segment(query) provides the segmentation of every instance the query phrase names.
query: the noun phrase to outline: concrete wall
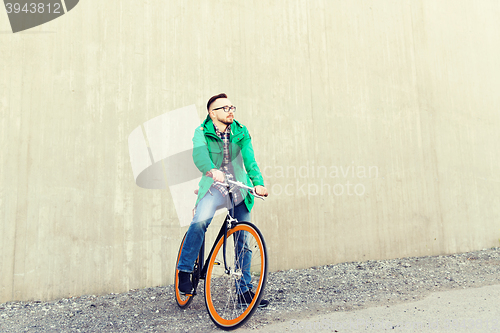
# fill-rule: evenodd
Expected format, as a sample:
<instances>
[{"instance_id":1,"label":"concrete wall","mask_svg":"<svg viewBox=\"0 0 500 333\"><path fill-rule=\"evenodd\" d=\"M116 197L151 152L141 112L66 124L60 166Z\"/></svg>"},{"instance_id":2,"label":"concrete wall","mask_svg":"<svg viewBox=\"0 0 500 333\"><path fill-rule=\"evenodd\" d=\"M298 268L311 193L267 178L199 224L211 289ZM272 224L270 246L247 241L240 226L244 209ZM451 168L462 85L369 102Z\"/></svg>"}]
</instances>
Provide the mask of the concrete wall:
<instances>
[{"instance_id":1,"label":"concrete wall","mask_svg":"<svg viewBox=\"0 0 500 333\"><path fill-rule=\"evenodd\" d=\"M238 108L237 118L249 127L260 166L272 195L265 203L257 202L252 217L267 238L272 271L349 261L441 254L473 250L500 245L500 179L500 93L500 4L497 0L331 1L109 1L83 0L67 15L30 30L12 35L6 14L0 12L0 301L55 298L86 294L97 294L172 283L175 256L185 228L180 227L169 190L145 190L134 183L127 143L128 134L146 121L174 109L195 104L200 118L205 116L205 102L211 95L225 91Z\"/></svg>"}]
</instances>

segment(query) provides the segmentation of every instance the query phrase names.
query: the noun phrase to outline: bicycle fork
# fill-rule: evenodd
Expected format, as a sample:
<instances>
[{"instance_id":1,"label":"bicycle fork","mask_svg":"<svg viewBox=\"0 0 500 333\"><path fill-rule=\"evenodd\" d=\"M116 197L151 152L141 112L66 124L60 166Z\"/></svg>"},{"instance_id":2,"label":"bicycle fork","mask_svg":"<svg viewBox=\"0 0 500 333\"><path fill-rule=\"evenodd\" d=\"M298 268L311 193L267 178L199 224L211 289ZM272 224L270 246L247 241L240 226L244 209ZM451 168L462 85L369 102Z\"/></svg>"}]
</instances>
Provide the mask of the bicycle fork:
<instances>
[{"instance_id":1,"label":"bicycle fork","mask_svg":"<svg viewBox=\"0 0 500 333\"><path fill-rule=\"evenodd\" d=\"M225 273L229 275L231 272L231 267L228 267L226 257L226 245L227 235L227 231L232 228L233 222L237 222L238 221L234 218L230 216L227 216L225 223L224 233L223 250L223 259L224 263Z\"/></svg>"},{"instance_id":2,"label":"bicycle fork","mask_svg":"<svg viewBox=\"0 0 500 333\"><path fill-rule=\"evenodd\" d=\"M228 265L226 257L226 243L228 231L233 227L233 224L238 221L234 218L228 215L225 220L223 225L219 232L218 236L215 238L218 240L222 238L223 240L223 256L224 272L229 275L231 273L231 269ZM204 264L200 274L200 279L206 279L206 274L211 256L214 251L218 241L216 241L213 246ZM214 262L215 265L220 265L223 263L218 262Z\"/></svg>"}]
</instances>

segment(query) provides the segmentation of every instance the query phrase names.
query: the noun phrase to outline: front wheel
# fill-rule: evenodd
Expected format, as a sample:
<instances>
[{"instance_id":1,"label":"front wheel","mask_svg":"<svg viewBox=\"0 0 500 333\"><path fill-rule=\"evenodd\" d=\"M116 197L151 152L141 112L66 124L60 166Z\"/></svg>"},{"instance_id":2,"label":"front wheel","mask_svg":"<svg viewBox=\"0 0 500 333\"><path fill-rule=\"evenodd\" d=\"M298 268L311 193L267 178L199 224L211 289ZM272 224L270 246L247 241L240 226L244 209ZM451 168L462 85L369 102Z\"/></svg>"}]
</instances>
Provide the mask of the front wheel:
<instances>
[{"instance_id":1,"label":"front wheel","mask_svg":"<svg viewBox=\"0 0 500 333\"><path fill-rule=\"evenodd\" d=\"M248 222L240 222L227 232L226 247L226 262L228 269L226 273L223 256L223 237L219 239L209 260L205 282L205 302L211 318L218 327L228 330L234 329L245 323L253 314L259 305L263 295L267 276L267 255L265 243L261 233L254 225ZM242 294L248 290L252 291L255 295L249 304L242 302Z\"/></svg>"}]
</instances>

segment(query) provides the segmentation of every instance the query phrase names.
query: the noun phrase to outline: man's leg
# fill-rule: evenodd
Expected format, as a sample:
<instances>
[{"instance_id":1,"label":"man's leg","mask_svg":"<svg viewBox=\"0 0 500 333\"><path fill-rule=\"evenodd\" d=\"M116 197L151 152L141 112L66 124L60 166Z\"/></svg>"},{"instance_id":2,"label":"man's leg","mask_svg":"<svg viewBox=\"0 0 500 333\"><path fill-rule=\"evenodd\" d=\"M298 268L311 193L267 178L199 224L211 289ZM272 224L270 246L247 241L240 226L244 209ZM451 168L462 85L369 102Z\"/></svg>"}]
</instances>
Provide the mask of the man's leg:
<instances>
[{"instance_id":1,"label":"man's leg","mask_svg":"<svg viewBox=\"0 0 500 333\"><path fill-rule=\"evenodd\" d=\"M250 247L249 241L251 237L250 233L246 231L238 231L233 234L236 245L235 244L235 249L238 260L236 264L237 268L241 268L242 272L242 278L235 282L239 301L242 304L249 304L255 295L252 291L253 286L251 282L251 274L250 270L252 255L252 251ZM235 208L235 218L239 221L245 221L250 222L250 213L243 202ZM266 307L269 303L267 299L262 299L258 307Z\"/></svg>"},{"instance_id":2,"label":"man's leg","mask_svg":"<svg viewBox=\"0 0 500 333\"><path fill-rule=\"evenodd\" d=\"M235 254L237 258L236 266L242 270L242 278L236 282L236 286L238 294L242 294L247 291L252 289L250 269L252 255L252 251L249 247L248 240L249 234L245 231L238 231L233 234L235 244ZM235 207L234 216L238 221L245 221L250 222L250 213L246 207L243 201L242 203Z\"/></svg>"},{"instance_id":3,"label":"man's leg","mask_svg":"<svg viewBox=\"0 0 500 333\"><path fill-rule=\"evenodd\" d=\"M215 189L211 189L199 202L196 208L195 214L187 232L182 249L177 269L180 271L190 273L193 272L194 265L203 241L204 234L212 219L218 206L222 205L225 201L225 199L219 191Z\"/></svg>"}]
</instances>

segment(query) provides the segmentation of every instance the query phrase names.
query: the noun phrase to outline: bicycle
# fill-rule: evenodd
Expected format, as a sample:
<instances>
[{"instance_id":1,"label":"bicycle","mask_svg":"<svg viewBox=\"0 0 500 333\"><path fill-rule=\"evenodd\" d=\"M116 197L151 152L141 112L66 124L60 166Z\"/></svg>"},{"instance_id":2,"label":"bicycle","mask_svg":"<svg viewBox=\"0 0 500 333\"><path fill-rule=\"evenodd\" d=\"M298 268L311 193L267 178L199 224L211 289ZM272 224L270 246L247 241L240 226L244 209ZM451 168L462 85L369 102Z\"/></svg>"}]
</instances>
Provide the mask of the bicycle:
<instances>
[{"instance_id":1,"label":"bicycle","mask_svg":"<svg viewBox=\"0 0 500 333\"><path fill-rule=\"evenodd\" d=\"M182 239L177 258L175 269L175 289L177 305L181 308L186 308L192 301L196 293L200 280L205 280L204 289L206 307L212 321L219 327L226 330L232 330L244 324L253 315L261 301L267 280L267 252L263 236L259 230L254 224L244 221L238 221L232 216L234 211L234 204L230 185L232 184L236 190L242 188L255 197L264 200L263 197L254 192L254 189L240 182L230 180L226 177L227 183L215 182L227 187L229 194L226 198L226 207L228 211L224 221L204 264L205 237L203 240L201 248L195 263L191 279L194 293L182 295L178 289L178 272L177 268L186 234ZM250 274L255 294L250 304L240 304L238 300L238 282L244 274ZM245 256L251 256L250 263L244 267L241 267ZM237 242L243 242L243 246L237 252Z\"/></svg>"}]
</instances>

